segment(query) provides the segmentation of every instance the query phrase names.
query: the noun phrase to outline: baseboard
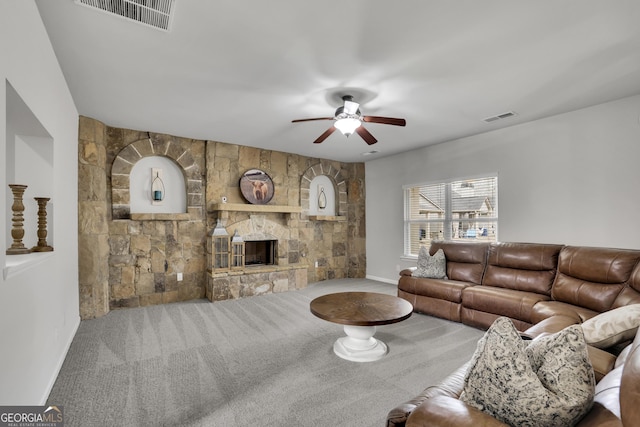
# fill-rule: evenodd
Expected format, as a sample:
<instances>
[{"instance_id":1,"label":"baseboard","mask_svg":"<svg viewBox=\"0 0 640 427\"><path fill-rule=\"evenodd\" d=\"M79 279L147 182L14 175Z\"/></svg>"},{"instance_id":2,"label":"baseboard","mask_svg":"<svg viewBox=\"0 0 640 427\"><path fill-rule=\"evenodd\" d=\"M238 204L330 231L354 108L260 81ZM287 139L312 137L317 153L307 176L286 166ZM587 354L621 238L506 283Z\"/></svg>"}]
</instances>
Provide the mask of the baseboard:
<instances>
[{"instance_id":1,"label":"baseboard","mask_svg":"<svg viewBox=\"0 0 640 427\"><path fill-rule=\"evenodd\" d=\"M50 394L64 362L74 338L78 330L81 320L78 315L77 321L75 325L67 343L66 344L64 352L62 353L62 357L59 359L56 367L55 372L50 381L40 402L40 405L45 405L48 398ZM64 404L63 402L59 404Z\"/></svg>"},{"instance_id":2,"label":"baseboard","mask_svg":"<svg viewBox=\"0 0 640 427\"><path fill-rule=\"evenodd\" d=\"M397 285L397 280L393 280L385 278L378 277L370 275L368 275L364 276L368 279L377 281L390 284Z\"/></svg>"}]
</instances>

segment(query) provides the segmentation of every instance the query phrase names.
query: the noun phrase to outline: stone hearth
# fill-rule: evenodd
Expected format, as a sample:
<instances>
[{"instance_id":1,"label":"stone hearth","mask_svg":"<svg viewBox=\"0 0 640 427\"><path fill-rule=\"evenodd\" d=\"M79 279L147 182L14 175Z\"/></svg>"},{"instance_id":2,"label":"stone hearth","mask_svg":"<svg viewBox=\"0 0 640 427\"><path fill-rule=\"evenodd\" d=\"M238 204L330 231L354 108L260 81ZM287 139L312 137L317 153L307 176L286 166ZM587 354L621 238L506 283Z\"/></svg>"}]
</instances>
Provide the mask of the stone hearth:
<instances>
[{"instance_id":1,"label":"stone hearth","mask_svg":"<svg viewBox=\"0 0 640 427\"><path fill-rule=\"evenodd\" d=\"M235 222L225 228L230 236L238 232L245 242L245 255L249 257L246 247L247 242L273 242L272 254L274 255L269 264L265 262L252 265L250 258L246 258L244 268L221 272L217 271L209 272L206 293L207 298L212 301L243 298L244 297L304 288L307 286L307 265L300 263L289 263L289 257L281 257L277 254L288 252L288 248L292 245L291 239L292 231L281 223L283 220L280 213L270 213L272 219L267 218L267 214L251 214L248 219ZM225 212L226 222L230 222L229 210Z\"/></svg>"}]
</instances>

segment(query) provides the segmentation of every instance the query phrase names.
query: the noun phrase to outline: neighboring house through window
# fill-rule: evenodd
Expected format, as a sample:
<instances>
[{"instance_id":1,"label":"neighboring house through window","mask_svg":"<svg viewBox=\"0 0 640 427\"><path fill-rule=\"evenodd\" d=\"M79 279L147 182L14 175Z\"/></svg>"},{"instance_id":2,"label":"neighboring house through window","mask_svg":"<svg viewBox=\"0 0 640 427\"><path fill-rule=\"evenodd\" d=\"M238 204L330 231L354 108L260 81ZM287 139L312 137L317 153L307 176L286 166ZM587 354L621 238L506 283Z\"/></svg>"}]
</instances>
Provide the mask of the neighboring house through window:
<instances>
[{"instance_id":1,"label":"neighboring house through window","mask_svg":"<svg viewBox=\"0 0 640 427\"><path fill-rule=\"evenodd\" d=\"M420 246L424 245L429 246L432 240L474 240L497 241L498 215L497 203L498 199L497 185L498 181L497 176L490 176L456 181L408 186L404 186L405 214L405 256L417 256Z\"/></svg>"}]
</instances>

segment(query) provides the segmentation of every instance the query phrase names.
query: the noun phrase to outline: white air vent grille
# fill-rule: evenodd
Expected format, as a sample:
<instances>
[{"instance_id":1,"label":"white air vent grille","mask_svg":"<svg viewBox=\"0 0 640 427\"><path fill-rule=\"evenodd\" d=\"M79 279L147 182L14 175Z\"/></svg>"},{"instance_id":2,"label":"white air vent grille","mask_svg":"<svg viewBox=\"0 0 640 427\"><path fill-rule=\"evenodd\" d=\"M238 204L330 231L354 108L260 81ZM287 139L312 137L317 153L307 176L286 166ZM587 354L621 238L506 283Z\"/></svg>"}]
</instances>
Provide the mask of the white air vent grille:
<instances>
[{"instance_id":1,"label":"white air vent grille","mask_svg":"<svg viewBox=\"0 0 640 427\"><path fill-rule=\"evenodd\" d=\"M76 3L82 5L93 8L131 20L147 26L167 31L169 31L174 7L174 0L75 0Z\"/></svg>"},{"instance_id":2,"label":"white air vent grille","mask_svg":"<svg viewBox=\"0 0 640 427\"><path fill-rule=\"evenodd\" d=\"M511 111L485 118L483 121L489 123L495 121L512 117L516 115L517 114Z\"/></svg>"}]
</instances>

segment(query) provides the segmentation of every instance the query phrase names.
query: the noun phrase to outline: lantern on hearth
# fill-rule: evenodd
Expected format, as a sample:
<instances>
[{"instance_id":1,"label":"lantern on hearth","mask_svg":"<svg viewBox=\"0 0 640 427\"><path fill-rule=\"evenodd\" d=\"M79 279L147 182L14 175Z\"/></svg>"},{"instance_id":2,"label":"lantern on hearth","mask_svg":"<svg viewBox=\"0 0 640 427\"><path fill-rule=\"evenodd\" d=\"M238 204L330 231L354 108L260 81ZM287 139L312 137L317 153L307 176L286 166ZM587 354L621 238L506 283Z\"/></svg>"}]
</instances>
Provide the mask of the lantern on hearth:
<instances>
[{"instance_id":1,"label":"lantern on hearth","mask_svg":"<svg viewBox=\"0 0 640 427\"><path fill-rule=\"evenodd\" d=\"M221 271L228 271L230 267L230 237L220 219L218 218L216 226L209 234L208 239L208 246L210 254L210 263L209 268L212 272Z\"/></svg>"},{"instance_id":2,"label":"lantern on hearth","mask_svg":"<svg viewBox=\"0 0 640 427\"><path fill-rule=\"evenodd\" d=\"M231 241L231 269L241 269L244 267L244 263L245 253L244 255L245 246L244 242L241 236L239 235L236 229Z\"/></svg>"}]
</instances>

